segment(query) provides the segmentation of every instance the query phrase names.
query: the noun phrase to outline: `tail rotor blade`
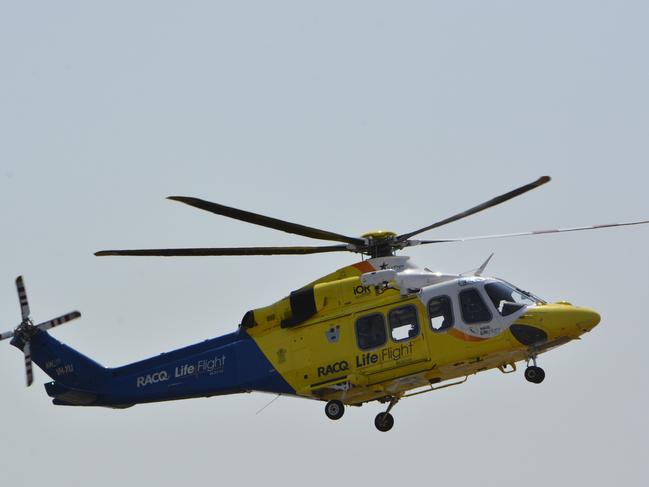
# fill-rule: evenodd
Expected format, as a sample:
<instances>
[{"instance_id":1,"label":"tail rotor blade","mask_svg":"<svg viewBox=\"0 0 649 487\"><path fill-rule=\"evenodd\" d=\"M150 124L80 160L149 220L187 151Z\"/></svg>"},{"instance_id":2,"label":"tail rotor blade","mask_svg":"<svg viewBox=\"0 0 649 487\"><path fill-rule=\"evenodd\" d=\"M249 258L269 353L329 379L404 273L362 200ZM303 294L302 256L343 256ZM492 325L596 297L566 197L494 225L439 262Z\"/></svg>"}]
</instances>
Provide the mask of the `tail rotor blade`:
<instances>
[{"instance_id":1,"label":"tail rotor blade","mask_svg":"<svg viewBox=\"0 0 649 487\"><path fill-rule=\"evenodd\" d=\"M65 323L78 318L81 317L81 313L77 311L72 312L48 321L42 323L37 325L36 328L44 331L61 325Z\"/></svg>"},{"instance_id":2,"label":"tail rotor blade","mask_svg":"<svg viewBox=\"0 0 649 487\"><path fill-rule=\"evenodd\" d=\"M30 310L28 302L25 288L22 275L16 279L16 285L18 293L21 309L22 317L23 321L29 318Z\"/></svg>"},{"instance_id":3,"label":"tail rotor blade","mask_svg":"<svg viewBox=\"0 0 649 487\"><path fill-rule=\"evenodd\" d=\"M0 333L0 341L10 338L11 338L15 335L13 334L15 333L11 332Z\"/></svg>"},{"instance_id":4,"label":"tail rotor blade","mask_svg":"<svg viewBox=\"0 0 649 487\"><path fill-rule=\"evenodd\" d=\"M27 387L31 386L33 382L33 371L31 349L29 340L25 344L23 351L24 351L24 355L26 374L26 383Z\"/></svg>"}]
</instances>

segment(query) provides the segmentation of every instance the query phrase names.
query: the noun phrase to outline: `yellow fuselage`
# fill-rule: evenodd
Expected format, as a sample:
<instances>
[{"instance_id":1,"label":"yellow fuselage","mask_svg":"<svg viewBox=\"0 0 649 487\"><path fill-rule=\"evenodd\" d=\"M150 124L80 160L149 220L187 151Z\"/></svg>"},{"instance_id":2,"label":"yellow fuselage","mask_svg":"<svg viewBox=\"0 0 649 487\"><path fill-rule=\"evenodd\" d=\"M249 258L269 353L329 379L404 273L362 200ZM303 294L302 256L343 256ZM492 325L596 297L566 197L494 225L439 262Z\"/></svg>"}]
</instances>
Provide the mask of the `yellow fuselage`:
<instances>
[{"instance_id":1,"label":"yellow fuselage","mask_svg":"<svg viewBox=\"0 0 649 487\"><path fill-rule=\"evenodd\" d=\"M545 304L541 303L523 307L513 318L501 317L495 307L490 304L491 322L474 325L463 323L467 311L454 301L454 325L438 330L432 324L426 297L435 294L436 284L406 293L388 285L382 288L362 285L360 275L380 269L376 262L366 261L342 269L305 287L313 303L311 315L299 320L294 319L300 305L297 297L284 299L268 307L254 310L246 330L280 374L300 396L326 400L338 399L347 404L357 404L387 397L400 397L410 390L494 368L515 368L514 364L572 340L589 331L599 322L599 315L591 309L572 306L568 303ZM458 299L453 295L472 288L481 289L490 279L475 278L467 280L458 276L439 278L442 291L449 301ZM385 340L377 339L377 347L368 347L359 337L360 329L359 320L369 316L386 323ZM412 314L416 311L417 328L409 335L396 338L391 332L394 310L404 310Z\"/></svg>"}]
</instances>

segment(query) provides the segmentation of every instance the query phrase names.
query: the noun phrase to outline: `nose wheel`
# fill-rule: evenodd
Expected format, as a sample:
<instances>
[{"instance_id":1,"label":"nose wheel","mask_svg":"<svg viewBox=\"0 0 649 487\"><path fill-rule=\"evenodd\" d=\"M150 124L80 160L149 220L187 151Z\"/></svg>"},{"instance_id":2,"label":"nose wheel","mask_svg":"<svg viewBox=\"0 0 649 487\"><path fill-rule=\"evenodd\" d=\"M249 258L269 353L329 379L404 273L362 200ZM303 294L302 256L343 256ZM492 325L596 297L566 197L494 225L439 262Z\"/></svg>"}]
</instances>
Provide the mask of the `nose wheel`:
<instances>
[{"instance_id":1,"label":"nose wheel","mask_svg":"<svg viewBox=\"0 0 649 487\"><path fill-rule=\"evenodd\" d=\"M539 384L544 381L545 375L545 371L541 367L535 366L527 367L524 373L526 380L532 383Z\"/></svg>"},{"instance_id":2,"label":"nose wheel","mask_svg":"<svg viewBox=\"0 0 649 487\"><path fill-rule=\"evenodd\" d=\"M545 371L540 367L536 366L536 357L531 358L533 365L528 365L524 373L525 379L529 382L536 384L542 383L545 378Z\"/></svg>"},{"instance_id":3,"label":"nose wheel","mask_svg":"<svg viewBox=\"0 0 649 487\"><path fill-rule=\"evenodd\" d=\"M325 409L325 413L328 418L332 420L337 420L341 418L344 414L344 405L341 401L337 400L332 400L326 403Z\"/></svg>"}]
</instances>

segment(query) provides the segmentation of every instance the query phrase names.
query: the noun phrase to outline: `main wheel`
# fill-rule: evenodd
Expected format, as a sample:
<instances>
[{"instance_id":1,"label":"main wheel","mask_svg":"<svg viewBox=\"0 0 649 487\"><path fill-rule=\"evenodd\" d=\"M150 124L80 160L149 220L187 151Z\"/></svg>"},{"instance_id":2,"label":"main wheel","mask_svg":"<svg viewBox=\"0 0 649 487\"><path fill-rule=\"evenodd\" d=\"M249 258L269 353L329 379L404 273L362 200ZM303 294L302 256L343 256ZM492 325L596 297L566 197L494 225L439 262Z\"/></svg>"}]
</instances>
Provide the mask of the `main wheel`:
<instances>
[{"instance_id":1,"label":"main wheel","mask_svg":"<svg viewBox=\"0 0 649 487\"><path fill-rule=\"evenodd\" d=\"M537 366L530 366L525 369L524 375L526 380L532 383L539 384L543 381L545 377L545 373L543 369Z\"/></svg>"},{"instance_id":2,"label":"main wheel","mask_svg":"<svg viewBox=\"0 0 649 487\"><path fill-rule=\"evenodd\" d=\"M375 425L378 430L382 432L386 432L393 428L394 423L394 419L391 414L386 412L387 413L380 413L376 416L375 421Z\"/></svg>"},{"instance_id":3,"label":"main wheel","mask_svg":"<svg viewBox=\"0 0 649 487\"><path fill-rule=\"evenodd\" d=\"M344 414L344 406L342 402L338 400L332 400L326 403L325 409L325 413L329 419L333 420L337 420L341 418Z\"/></svg>"}]
</instances>

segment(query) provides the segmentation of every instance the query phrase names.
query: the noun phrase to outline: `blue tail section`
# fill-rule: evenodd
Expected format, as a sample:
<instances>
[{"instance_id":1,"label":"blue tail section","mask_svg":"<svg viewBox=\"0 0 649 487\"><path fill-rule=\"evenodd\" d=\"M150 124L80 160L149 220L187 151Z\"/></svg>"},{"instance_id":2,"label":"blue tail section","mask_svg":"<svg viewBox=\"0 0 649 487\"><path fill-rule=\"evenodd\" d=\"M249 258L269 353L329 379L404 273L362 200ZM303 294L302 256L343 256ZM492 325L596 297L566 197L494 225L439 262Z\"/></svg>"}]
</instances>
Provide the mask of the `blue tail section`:
<instances>
[{"instance_id":1,"label":"blue tail section","mask_svg":"<svg viewBox=\"0 0 649 487\"><path fill-rule=\"evenodd\" d=\"M242 330L118 368L105 368L66 345L56 340L46 332L40 331L31 338L32 355L34 362L55 381L46 384L46 389L56 404L65 405L103 406L120 408L142 403L258 391L286 394L296 393L274 368L244 329Z\"/></svg>"},{"instance_id":2,"label":"blue tail section","mask_svg":"<svg viewBox=\"0 0 649 487\"><path fill-rule=\"evenodd\" d=\"M91 359L55 339L45 331L38 331L30 341L33 360L42 370L59 383L67 387L83 389L107 380L109 376L108 370Z\"/></svg>"}]
</instances>

